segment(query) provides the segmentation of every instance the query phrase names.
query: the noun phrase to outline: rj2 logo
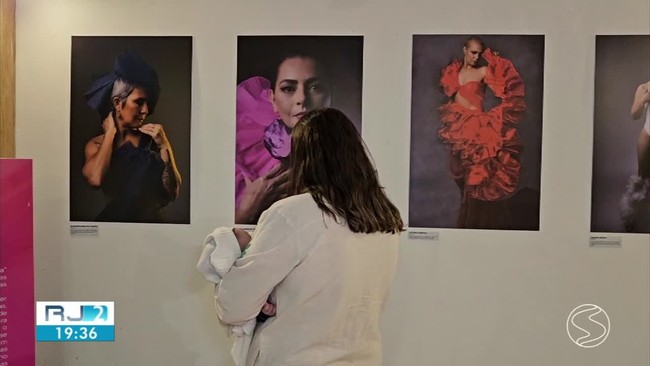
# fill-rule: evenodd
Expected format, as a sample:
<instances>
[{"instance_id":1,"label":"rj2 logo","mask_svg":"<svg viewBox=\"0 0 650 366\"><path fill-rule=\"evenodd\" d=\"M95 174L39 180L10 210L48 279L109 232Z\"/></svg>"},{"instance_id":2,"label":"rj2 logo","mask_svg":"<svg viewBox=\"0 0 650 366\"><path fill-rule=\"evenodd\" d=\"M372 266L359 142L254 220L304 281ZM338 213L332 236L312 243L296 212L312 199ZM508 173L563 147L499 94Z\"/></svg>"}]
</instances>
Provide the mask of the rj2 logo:
<instances>
[{"instance_id":1,"label":"rj2 logo","mask_svg":"<svg viewBox=\"0 0 650 366\"><path fill-rule=\"evenodd\" d=\"M37 302L37 324L46 325L50 324L67 325L109 325L114 323L114 302Z\"/></svg>"},{"instance_id":2,"label":"rj2 logo","mask_svg":"<svg viewBox=\"0 0 650 366\"><path fill-rule=\"evenodd\" d=\"M57 316L59 317L60 321L89 321L94 322L99 320L108 321L108 307L104 305L79 305L78 316L65 315L65 307L60 305L45 305L45 320L46 322L50 321L50 317ZM68 307L69 311L70 307Z\"/></svg>"}]
</instances>

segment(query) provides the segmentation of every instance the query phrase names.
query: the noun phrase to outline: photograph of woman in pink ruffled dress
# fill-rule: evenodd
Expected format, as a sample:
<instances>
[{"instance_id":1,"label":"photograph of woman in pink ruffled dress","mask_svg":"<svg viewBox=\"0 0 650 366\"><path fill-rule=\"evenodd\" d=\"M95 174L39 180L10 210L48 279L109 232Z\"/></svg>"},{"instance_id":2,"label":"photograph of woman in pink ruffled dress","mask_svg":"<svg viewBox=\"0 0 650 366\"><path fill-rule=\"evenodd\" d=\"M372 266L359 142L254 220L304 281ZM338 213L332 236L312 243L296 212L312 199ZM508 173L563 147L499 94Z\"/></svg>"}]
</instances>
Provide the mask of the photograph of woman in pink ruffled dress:
<instances>
[{"instance_id":1,"label":"photograph of woman in pink ruffled dress","mask_svg":"<svg viewBox=\"0 0 650 366\"><path fill-rule=\"evenodd\" d=\"M255 224L260 214L276 201L287 196L289 155L291 148L291 130L305 113L315 108L334 107L343 111L353 120L357 129L361 132L361 97L363 36L238 36L236 164L235 175L235 224Z\"/></svg>"},{"instance_id":2,"label":"photograph of woman in pink ruffled dress","mask_svg":"<svg viewBox=\"0 0 650 366\"><path fill-rule=\"evenodd\" d=\"M409 226L420 227L450 227L472 229L513 230L539 230L539 192L540 180L543 61L543 36L414 36L410 207Z\"/></svg>"}]
</instances>

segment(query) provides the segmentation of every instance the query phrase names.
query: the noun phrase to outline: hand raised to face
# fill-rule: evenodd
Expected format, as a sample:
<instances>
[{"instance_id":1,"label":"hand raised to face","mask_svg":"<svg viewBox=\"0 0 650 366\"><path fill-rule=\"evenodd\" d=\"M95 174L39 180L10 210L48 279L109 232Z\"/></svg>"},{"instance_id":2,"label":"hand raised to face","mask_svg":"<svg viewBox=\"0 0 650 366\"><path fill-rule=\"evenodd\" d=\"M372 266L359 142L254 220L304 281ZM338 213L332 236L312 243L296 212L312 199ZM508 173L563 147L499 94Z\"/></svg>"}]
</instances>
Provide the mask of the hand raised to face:
<instances>
[{"instance_id":1,"label":"hand raised to face","mask_svg":"<svg viewBox=\"0 0 650 366\"><path fill-rule=\"evenodd\" d=\"M150 123L142 126L138 128L139 131L152 137L153 141L160 147L168 145L168 140L163 127L161 124Z\"/></svg>"},{"instance_id":2,"label":"hand raised to face","mask_svg":"<svg viewBox=\"0 0 650 366\"><path fill-rule=\"evenodd\" d=\"M102 126L104 133L105 134L115 134L117 131L117 125L112 112L108 114L108 116L103 120L102 125Z\"/></svg>"}]
</instances>

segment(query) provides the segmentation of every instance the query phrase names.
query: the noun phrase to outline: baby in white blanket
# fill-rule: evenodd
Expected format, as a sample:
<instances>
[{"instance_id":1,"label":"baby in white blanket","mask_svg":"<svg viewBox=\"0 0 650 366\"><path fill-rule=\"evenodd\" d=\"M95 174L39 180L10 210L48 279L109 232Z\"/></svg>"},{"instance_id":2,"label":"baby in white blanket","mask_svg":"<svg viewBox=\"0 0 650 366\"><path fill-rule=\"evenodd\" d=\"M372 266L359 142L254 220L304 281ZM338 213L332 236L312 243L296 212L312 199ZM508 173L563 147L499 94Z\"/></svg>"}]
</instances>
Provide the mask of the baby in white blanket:
<instances>
[{"instance_id":1,"label":"baby in white blanket","mask_svg":"<svg viewBox=\"0 0 650 366\"><path fill-rule=\"evenodd\" d=\"M232 231L236 239L241 251L242 255L243 256L250 243L252 239L249 233L242 229L238 228L233 228ZM260 315L256 318L259 320L269 318L267 317L275 316L275 305L267 301L263 307L262 307Z\"/></svg>"},{"instance_id":2,"label":"baby in white blanket","mask_svg":"<svg viewBox=\"0 0 650 366\"><path fill-rule=\"evenodd\" d=\"M244 230L237 228L232 228L221 227L216 229L206 238L201 255L197 264L197 268L202 275L209 281L215 284L219 283L225 274L227 274L235 261L243 255L251 240L251 236ZM244 365L247 353L256 323L256 319L252 319L242 326L230 326L230 331L236 335L231 353L236 365ZM269 317L274 316L276 311L275 305L267 301L257 318L257 320L263 321Z\"/></svg>"}]
</instances>

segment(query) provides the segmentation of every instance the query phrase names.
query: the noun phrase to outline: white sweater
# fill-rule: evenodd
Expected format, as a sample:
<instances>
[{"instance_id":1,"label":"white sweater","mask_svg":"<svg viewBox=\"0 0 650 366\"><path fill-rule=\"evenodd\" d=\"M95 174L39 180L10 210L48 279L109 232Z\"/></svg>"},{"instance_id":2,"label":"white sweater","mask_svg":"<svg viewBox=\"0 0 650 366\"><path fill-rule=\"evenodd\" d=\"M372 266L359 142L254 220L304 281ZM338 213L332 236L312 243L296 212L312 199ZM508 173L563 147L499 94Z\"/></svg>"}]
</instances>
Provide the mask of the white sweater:
<instances>
[{"instance_id":1,"label":"white sweater","mask_svg":"<svg viewBox=\"0 0 650 366\"><path fill-rule=\"evenodd\" d=\"M270 294L276 305L276 316L257 326L250 348L246 364L260 366L301 366L336 365L375 366L381 364L381 338L379 328L380 316L396 271L399 243L399 235L377 233L373 234L352 233L347 226L339 224L321 212L309 194L302 194L279 201L262 214L246 255L236 261L217 287L216 306L219 317L226 324L241 325L255 318Z\"/></svg>"}]
</instances>

